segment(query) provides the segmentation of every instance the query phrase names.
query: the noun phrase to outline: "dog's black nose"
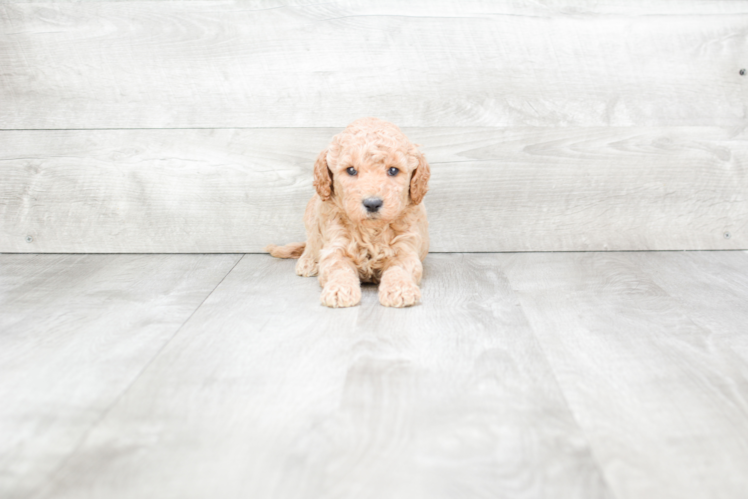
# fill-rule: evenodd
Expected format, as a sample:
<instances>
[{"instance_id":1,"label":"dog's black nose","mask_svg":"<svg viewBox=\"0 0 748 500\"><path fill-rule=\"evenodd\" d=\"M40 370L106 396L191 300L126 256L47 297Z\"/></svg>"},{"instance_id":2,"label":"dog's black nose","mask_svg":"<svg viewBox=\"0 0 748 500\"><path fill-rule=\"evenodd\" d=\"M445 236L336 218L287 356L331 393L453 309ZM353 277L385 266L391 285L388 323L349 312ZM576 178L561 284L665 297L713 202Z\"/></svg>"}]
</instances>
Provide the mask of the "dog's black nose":
<instances>
[{"instance_id":1,"label":"dog's black nose","mask_svg":"<svg viewBox=\"0 0 748 500\"><path fill-rule=\"evenodd\" d=\"M379 198L368 198L363 200L363 204L366 208L368 212L376 212L380 209L383 204L383 200Z\"/></svg>"}]
</instances>

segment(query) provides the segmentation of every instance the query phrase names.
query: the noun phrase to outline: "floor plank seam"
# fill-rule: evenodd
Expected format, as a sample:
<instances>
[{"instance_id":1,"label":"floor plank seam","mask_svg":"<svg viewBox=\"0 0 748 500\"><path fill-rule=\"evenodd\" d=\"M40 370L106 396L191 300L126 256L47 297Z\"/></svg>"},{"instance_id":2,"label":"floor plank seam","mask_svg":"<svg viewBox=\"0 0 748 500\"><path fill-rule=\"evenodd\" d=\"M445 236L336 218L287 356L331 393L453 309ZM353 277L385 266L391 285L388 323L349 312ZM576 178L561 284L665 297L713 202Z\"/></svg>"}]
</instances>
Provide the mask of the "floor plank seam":
<instances>
[{"instance_id":1,"label":"floor plank seam","mask_svg":"<svg viewBox=\"0 0 748 500\"><path fill-rule=\"evenodd\" d=\"M544 254L597 253L604 253L608 254L619 253L693 253L748 252L748 248L741 249L707 249L639 250L547 250L534 251L532 250L514 251L430 251L429 254L443 254L447 255L464 254L489 255L500 254ZM253 252L243 252L227 251L225 252L0 252L0 255L232 255L236 254L247 255L270 255L266 252L261 251Z\"/></svg>"},{"instance_id":2,"label":"floor plank seam","mask_svg":"<svg viewBox=\"0 0 748 500\"><path fill-rule=\"evenodd\" d=\"M33 492L30 496L36 498L42 496L44 490L53 480L65 466L72 457L77 453L93 430L97 428L106 417L119 403L141 377L169 344L174 340L178 334L208 299L231 273L241 261L246 254L242 254L241 256L228 271L210 291L185 320L163 344L153 356L133 378L130 382L110 405L89 428L81 437L72 449L49 476Z\"/></svg>"},{"instance_id":3,"label":"floor plank seam","mask_svg":"<svg viewBox=\"0 0 748 500\"><path fill-rule=\"evenodd\" d=\"M0 132L26 132L73 131L97 131L101 130L110 131L117 131L142 130L146 131L175 130L277 130L310 129L314 130L341 129L349 124L341 120L340 124L325 126L258 126L252 127L236 126L174 127L96 127L84 128L76 127L54 128L0 128ZM493 129L502 130L509 129L514 127L503 125L480 125L476 126L470 125L465 126L453 125L439 125L435 126L408 126L402 128L415 129L462 129L466 130L483 129L489 130Z\"/></svg>"},{"instance_id":4,"label":"floor plank seam","mask_svg":"<svg viewBox=\"0 0 748 500\"><path fill-rule=\"evenodd\" d=\"M605 471L585 428L583 427L577 414L572 406L569 402L566 392L560 381L555 368L551 362L546 350L530 320L526 313L523 305L521 305L521 312L527 323L537 344L537 345L551 372L559 392L570 414L582 435L583 435L591 457L594 462L600 477L607 490L612 496L612 498L619 498L616 494L608 478L605 473ZM522 304L522 295L512 287L511 288L517 296L521 304ZM507 275L507 280L511 283Z\"/></svg>"}]
</instances>

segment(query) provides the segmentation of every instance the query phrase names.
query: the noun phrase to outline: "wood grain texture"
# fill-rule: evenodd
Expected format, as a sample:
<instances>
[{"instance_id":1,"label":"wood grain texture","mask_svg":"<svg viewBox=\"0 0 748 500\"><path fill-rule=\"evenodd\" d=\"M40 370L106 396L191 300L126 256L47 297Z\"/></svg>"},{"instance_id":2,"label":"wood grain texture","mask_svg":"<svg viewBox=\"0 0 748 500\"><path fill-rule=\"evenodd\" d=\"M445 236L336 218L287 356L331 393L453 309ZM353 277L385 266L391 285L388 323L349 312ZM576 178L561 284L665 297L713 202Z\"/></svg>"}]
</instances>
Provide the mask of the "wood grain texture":
<instances>
[{"instance_id":1,"label":"wood grain texture","mask_svg":"<svg viewBox=\"0 0 748 500\"><path fill-rule=\"evenodd\" d=\"M650 275L653 281L687 309L689 320L711 331L710 344L718 347L721 365L730 371L735 380L740 380L741 391L748 385L748 283L748 252L715 253L711 252L697 253L688 252L672 254L645 254L634 256L634 261L642 270ZM688 280L689 286L683 286L683 280ZM744 408L748 415L748 407Z\"/></svg>"},{"instance_id":2,"label":"wood grain texture","mask_svg":"<svg viewBox=\"0 0 748 500\"><path fill-rule=\"evenodd\" d=\"M255 2L203 1L2 3L0 11L0 129L216 127L341 127L361 116L375 115L406 126L745 126L748 79L739 75L748 36L748 5L743 2L686 1L682 2L458 2L422 0L406 3L392 0L377 2Z\"/></svg>"},{"instance_id":3,"label":"wood grain texture","mask_svg":"<svg viewBox=\"0 0 748 500\"><path fill-rule=\"evenodd\" d=\"M236 263L240 256L178 256L0 255L0 414L0 497L27 497L48 480L86 435Z\"/></svg>"},{"instance_id":4,"label":"wood grain texture","mask_svg":"<svg viewBox=\"0 0 748 500\"><path fill-rule=\"evenodd\" d=\"M361 307L334 311L320 306L318 281L294 276L293 262L248 254L218 287L41 492L43 496L254 497L601 497L609 493L511 289L490 256L430 255L426 261L422 306L403 310L381 308L373 285L365 288Z\"/></svg>"},{"instance_id":5,"label":"wood grain texture","mask_svg":"<svg viewBox=\"0 0 748 500\"><path fill-rule=\"evenodd\" d=\"M745 497L748 493L748 388L745 366L744 313L717 305L728 295L743 311L748 295L744 284L748 278L745 253L717 253L707 257L684 257L678 254L622 253L589 253L585 254L531 254L498 256L499 269L505 272L551 364L574 415L589 438L594 453L614 494L619 497ZM710 277L702 264L709 261L723 268L721 273ZM719 311L729 314L719 320L712 313ZM740 290L727 282L742 282ZM658 278L653 278L650 269L657 269ZM659 283L669 284L664 290Z\"/></svg>"},{"instance_id":6,"label":"wood grain texture","mask_svg":"<svg viewBox=\"0 0 748 500\"><path fill-rule=\"evenodd\" d=\"M431 189L426 198L433 251L525 251L723 249L748 248L748 145L746 130L701 127L646 128L404 128L411 139L421 144L432 167ZM0 252L259 252L266 244L304 240L302 213L311 194L312 162L339 129L0 131Z\"/></svg>"}]
</instances>

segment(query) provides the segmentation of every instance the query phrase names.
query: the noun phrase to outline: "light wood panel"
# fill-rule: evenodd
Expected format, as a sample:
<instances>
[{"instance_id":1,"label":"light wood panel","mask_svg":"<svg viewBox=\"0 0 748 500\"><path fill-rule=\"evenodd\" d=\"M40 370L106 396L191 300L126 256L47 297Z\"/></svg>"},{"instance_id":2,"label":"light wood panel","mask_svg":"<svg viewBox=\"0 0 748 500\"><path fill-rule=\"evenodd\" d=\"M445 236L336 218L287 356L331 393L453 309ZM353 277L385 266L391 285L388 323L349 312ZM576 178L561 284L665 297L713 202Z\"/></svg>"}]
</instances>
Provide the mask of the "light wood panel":
<instances>
[{"instance_id":1,"label":"light wood panel","mask_svg":"<svg viewBox=\"0 0 748 500\"><path fill-rule=\"evenodd\" d=\"M748 492L748 391L744 359L736 347L745 343L744 313L717 304L731 295L731 305L743 308L748 298L748 290L725 286L730 281L747 282L748 254L714 254L713 258L694 257L688 268L695 272L684 272L684 258L677 254L591 253L583 254L529 254L498 257L499 269L506 273L556 375L572 411L589 439L594 453L614 494L620 498L657 497L744 497ZM711 261L722 266L722 272L712 276L698 263ZM712 316L715 310L727 313L721 320ZM668 282L666 290L657 283ZM649 273L656 268L657 279Z\"/></svg>"},{"instance_id":2,"label":"light wood panel","mask_svg":"<svg viewBox=\"0 0 748 500\"><path fill-rule=\"evenodd\" d=\"M93 2L7 3L0 6L0 129L56 128L269 127L340 127L361 116L376 115L404 126L745 126L748 78L738 75L744 64L748 7L747 3L696 1L672 2L459 2L423 0L406 3L392 0L380 2Z\"/></svg>"},{"instance_id":3,"label":"light wood panel","mask_svg":"<svg viewBox=\"0 0 748 500\"><path fill-rule=\"evenodd\" d=\"M87 434L237 262L240 256L175 255L171 256L91 255L0 255L0 431L0 497L29 497L53 474Z\"/></svg>"},{"instance_id":4,"label":"light wood panel","mask_svg":"<svg viewBox=\"0 0 748 500\"><path fill-rule=\"evenodd\" d=\"M335 311L320 306L318 281L294 275L293 262L250 254L242 260L94 430L42 492L42 496L253 497L602 497L609 493L511 289L490 256L430 255L426 261L422 305L404 311L379 306L374 286L365 287L361 307Z\"/></svg>"},{"instance_id":5,"label":"light wood panel","mask_svg":"<svg viewBox=\"0 0 748 500\"><path fill-rule=\"evenodd\" d=\"M748 248L748 143L745 130L706 127L636 128L405 128L405 132L421 146L432 166L431 190L426 197L433 251L518 251L710 249ZM312 162L339 129L0 131L0 252L259 252L266 244L304 240L302 213L311 194Z\"/></svg>"}]
</instances>

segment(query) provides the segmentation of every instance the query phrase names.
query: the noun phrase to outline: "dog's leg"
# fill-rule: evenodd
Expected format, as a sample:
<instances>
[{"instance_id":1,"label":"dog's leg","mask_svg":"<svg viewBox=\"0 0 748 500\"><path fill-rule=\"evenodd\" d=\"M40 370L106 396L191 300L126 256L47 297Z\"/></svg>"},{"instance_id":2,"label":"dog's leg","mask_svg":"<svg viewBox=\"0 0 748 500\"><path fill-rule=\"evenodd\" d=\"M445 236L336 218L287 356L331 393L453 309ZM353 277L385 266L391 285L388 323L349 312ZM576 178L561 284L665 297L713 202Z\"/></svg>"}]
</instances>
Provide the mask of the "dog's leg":
<instances>
[{"instance_id":1,"label":"dog's leg","mask_svg":"<svg viewBox=\"0 0 748 500\"><path fill-rule=\"evenodd\" d=\"M334 250L321 257L319 264L319 279L323 289L320 300L323 305L334 308L355 306L360 302L361 298L360 282L357 271L353 263L339 250Z\"/></svg>"},{"instance_id":2,"label":"dog's leg","mask_svg":"<svg viewBox=\"0 0 748 500\"><path fill-rule=\"evenodd\" d=\"M390 307L405 307L414 305L420 300L421 296L419 285L421 279L423 268L417 252L412 248L405 246L398 249L397 255L392 259L383 273L379 287L379 300L382 305Z\"/></svg>"},{"instance_id":3,"label":"dog's leg","mask_svg":"<svg viewBox=\"0 0 748 500\"><path fill-rule=\"evenodd\" d=\"M307 230L307 241L303 252L296 264L295 269L296 274L303 277L309 277L316 276L319 271L319 267L318 263L320 252L322 246L321 237L318 230L314 231Z\"/></svg>"},{"instance_id":4,"label":"dog's leg","mask_svg":"<svg viewBox=\"0 0 748 500\"><path fill-rule=\"evenodd\" d=\"M318 275L318 266L315 258L313 255L313 251L309 250L309 247L306 247L304 252L297 262L295 268L296 274L303 277L312 277Z\"/></svg>"},{"instance_id":5,"label":"dog's leg","mask_svg":"<svg viewBox=\"0 0 748 500\"><path fill-rule=\"evenodd\" d=\"M314 196L310 201L307 206L304 217L307 240L306 245L302 254L296 264L295 269L296 274L303 277L309 277L316 276L319 270L318 265L319 257L322 246L322 238L320 232L318 221L318 211L317 207L318 201L318 197Z\"/></svg>"}]
</instances>

